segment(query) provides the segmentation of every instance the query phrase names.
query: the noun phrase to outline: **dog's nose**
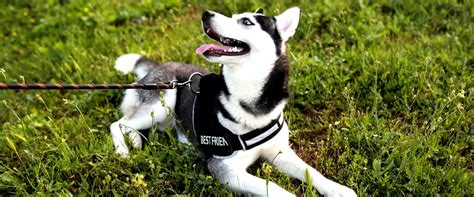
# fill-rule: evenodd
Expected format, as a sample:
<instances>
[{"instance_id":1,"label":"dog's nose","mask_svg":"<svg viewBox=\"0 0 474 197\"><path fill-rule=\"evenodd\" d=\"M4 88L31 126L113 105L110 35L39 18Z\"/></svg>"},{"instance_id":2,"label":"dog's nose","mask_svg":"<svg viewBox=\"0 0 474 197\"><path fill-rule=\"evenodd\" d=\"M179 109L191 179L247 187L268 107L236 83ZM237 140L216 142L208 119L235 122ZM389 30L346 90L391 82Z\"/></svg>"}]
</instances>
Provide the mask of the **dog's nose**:
<instances>
[{"instance_id":1,"label":"dog's nose","mask_svg":"<svg viewBox=\"0 0 474 197\"><path fill-rule=\"evenodd\" d=\"M205 11L202 16L202 18L203 20L213 17L215 14L209 11Z\"/></svg>"}]
</instances>

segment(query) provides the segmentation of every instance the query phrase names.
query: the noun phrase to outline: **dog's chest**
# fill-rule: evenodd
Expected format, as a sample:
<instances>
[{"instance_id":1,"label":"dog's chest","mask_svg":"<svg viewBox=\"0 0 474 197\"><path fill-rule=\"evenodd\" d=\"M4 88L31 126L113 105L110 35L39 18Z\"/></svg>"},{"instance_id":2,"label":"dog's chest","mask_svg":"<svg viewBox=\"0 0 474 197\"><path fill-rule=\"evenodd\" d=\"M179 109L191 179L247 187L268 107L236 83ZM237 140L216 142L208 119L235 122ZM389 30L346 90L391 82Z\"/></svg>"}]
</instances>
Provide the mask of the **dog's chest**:
<instances>
[{"instance_id":1,"label":"dog's chest","mask_svg":"<svg viewBox=\"0 0 474 197\"><path fill-rule=\"evenodd\" d=\"M229 121L235 121L228 111L223 107L218 98L218 96L223 91L222 87L223 81L221 77L213 74L202 77L200 84L200 92L195 99L193 103L193 113L192 117L193 131L197 139L199 149L207 158L213 155L220 156L228 156L239 150L248 150L266 142L275 136L281 129L284 123L283 117L281 115L277 118L261 128L255 129L243 135L237 135L221 124L218 118L218 114L225 117Z\"/></svg>"}]
</instances>

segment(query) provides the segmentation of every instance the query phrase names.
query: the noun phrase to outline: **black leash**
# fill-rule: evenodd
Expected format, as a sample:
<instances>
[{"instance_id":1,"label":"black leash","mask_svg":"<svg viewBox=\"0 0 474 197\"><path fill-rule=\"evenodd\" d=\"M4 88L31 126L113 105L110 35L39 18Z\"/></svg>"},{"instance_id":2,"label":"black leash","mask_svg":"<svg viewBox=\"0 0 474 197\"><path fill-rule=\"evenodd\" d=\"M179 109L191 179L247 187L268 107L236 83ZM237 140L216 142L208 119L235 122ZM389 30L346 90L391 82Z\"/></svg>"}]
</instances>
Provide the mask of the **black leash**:
<instances>
[{"instance_id":1,"label":"black leash","mask_svg":"<svg viewBox=\"0 0 474 197\"><path fill-rule=\"evenodd\" d=\"M202 73L196 72L191 74L188 80L184 82L178 82L176 79L170 82L148 83L122 84L48 84L36 83L32 84L20 83L0 83L0 90L6 90L10 89L17 90L102 90L125 89L143 89L147 90L166 89L172 89L189 85L198 80L202 77ZM191 90L195 93L199 93L200 92L191 86Z\"/></svg>"}]
</instances>

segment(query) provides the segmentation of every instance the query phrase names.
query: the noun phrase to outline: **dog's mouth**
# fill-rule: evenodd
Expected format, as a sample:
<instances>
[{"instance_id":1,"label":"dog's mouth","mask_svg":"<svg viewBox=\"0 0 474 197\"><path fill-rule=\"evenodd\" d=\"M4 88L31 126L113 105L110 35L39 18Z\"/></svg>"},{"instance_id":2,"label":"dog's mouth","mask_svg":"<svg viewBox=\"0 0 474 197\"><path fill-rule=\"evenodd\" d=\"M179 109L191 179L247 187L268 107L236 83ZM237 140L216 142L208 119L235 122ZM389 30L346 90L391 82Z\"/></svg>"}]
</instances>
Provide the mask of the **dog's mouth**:
<instances>
[{"instance_id":1,"label":"dog's mouth","mask_svg":"<svg viewBox=\"0 0 474 197\"><path fill-rule=\"evenodd\" d=\"M236 56L243 55L249 52L251 50L250 49L249 45L241 41L235 39L224 37L220 35L216 32L210 28L204 27L204 30L207 35L211 38L221 43L223 45L211 44L204 44L200 46L200 47L196 49L196 53L200 55L211 56Z\"/></svg>"}]
</instances>

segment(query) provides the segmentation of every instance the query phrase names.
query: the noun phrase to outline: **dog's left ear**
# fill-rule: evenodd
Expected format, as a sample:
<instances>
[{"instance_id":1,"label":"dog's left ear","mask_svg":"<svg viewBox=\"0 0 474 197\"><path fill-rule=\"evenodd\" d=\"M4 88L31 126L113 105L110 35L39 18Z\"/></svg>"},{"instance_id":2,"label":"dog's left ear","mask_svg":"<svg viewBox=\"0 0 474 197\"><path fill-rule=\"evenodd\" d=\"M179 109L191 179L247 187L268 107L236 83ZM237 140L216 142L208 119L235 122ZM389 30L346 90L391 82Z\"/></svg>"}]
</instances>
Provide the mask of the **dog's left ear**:
<instances>
[{"instance_id":1,"label":"dog's left ear","mask_svg":"<svg viewBox=\"0 0 474 197\"><path fill-rule=\"evenodd\" d=\"M298 7L294 7L287 10L281 14L277 16L276 17L276 22L277 28L283 41L286 42L290 37L294 35L295 32L299 22L300 14L300 10Z\"/></svg>"},{"instance_id":2,"label":"dog's left ear","mask_svg":"<svg viewBox=\"0 0 474 197\"><path fill-rule=\"evenodd\" d=\"M258 8L255 12L257 14L262 14L263 15L264 14L264 10L262 8Z\"/></svg>"}]
</instances>

